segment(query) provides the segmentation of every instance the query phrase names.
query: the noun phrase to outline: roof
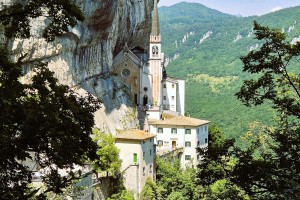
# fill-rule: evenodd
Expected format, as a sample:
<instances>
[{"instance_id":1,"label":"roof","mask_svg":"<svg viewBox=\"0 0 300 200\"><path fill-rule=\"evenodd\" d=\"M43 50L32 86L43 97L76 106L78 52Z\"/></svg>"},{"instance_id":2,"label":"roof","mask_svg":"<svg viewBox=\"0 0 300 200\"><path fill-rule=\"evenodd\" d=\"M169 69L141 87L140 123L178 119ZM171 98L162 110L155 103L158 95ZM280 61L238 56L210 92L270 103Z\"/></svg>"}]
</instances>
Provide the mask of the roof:
<instances>
[{"instance_id":1,"label":"roof","mask_svg":"<svg viewBox=\"0 0 300 200\"><path fill-rule=\"evenodd\" d=\"M154 0L154 8L153 13L152 28L151 34L152 36L156 36L160 35L159 19L158 14L157 0Z\"/></svg>"},{"instance_id":2,"label":"roof","mask_svg":"<svg viewBox=\"0 0 300 200\"><path fill-rule=\"evenodd\" d=\"M165 79L166 81L171 82L178 83L178 81L183 81L185 80L176 77L167 75L167 77Z\"/></svg>"},{"instance_id":3,"label":"roof","mask_svg":"<svg viewBox=\"0 0 300 200\"><path fill-rule=\"evenodd\" d=\"M116 137L114 138L118 139L135 140L142 140L149 139L155 137L155 135L144 131L145 130L131 129L133 130L128 130L116 135Z\"/></svg>"},{"instance_id":4,"label":"roof","mask_svg":"<svg viewBox=\"0 0 300 200\"><path fill-rule=\"evenodd\" d=\"M176 81L177 82L179 80L185 80L180 78L179 78L167 75L166 80L169 81Z\"/></svg>"},{"instance_id":5,"label":"roof","mask_svg":"<svg viewBox=\"0 0 300 200\"><path fill-rule=\"evenodd\" d=\"M149 124L156 125L168 125L185 126L198 126L208 124L210 121L198 119L197 118L193 118L184 116L178 116L164 120L152 121L149 122Z\"/></svg>"},{"instance_id":6,"label":"roof","mask_svg":"<svg viewBox=\"0 0 300 200\"><path fill-rule=\"evenodd\" d=\"M180 115L178 112L170 110L163 110L162 113L162 118L167 119L172 118L177 116L181 116Z\"/></svg>"}]
</instances>

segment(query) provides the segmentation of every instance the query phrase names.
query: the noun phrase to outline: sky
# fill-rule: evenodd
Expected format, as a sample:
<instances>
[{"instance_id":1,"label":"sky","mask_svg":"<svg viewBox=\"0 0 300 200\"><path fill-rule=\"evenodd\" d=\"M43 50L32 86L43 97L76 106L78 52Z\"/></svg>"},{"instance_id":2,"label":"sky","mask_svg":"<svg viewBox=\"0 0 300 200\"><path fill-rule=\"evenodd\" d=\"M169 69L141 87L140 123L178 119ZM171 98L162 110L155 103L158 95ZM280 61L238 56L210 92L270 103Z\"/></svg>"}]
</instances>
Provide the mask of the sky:
<instances>
[{"instance_id":1,"label":"sky","mask_svg":"<svg viewBox=\"0 0 300 200\"><path fill-rule=\"evenodd\" d=\"M234 15L250 16L253 15L261 15L275 11L283 8L292 7L300 5L300 0L160 0L158 6L169 6L183 1L190 2L195 2L200 3L210 8L212 8L222 12Z\"/></svg>"}]
</instances>

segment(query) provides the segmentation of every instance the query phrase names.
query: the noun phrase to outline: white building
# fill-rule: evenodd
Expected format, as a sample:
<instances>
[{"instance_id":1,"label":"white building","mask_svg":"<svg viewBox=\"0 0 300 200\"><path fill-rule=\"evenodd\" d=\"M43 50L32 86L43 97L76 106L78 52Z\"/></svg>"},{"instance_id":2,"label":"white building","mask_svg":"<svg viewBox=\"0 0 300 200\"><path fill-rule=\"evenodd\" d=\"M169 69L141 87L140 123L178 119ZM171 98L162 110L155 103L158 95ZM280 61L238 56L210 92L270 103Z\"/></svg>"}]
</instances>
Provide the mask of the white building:
<instances>
[{"instance_id":1,"label":"white building","mask_svg":"<svg viewBox=\"0 0 300 200\"><path fill-rule=\"evenodd\" d=\"M183 153L180 157L182 167L185 167L187 165L192 165L196 166L198 163L199 157L197 154L196 148L199 147L203 148L208 146L208 125L209 121L189 117L181 116L177 116L169 119L153 121L149 121L150 128L150 132L155 134L156 138L155 142L158 146L157 149L158 153L171 151L179 148L183 148Z\"/></svg>"},{"instance_id":2,"label":"white building","mask_svg":"<svg viewBox=\"0 0 300 200\"><path fill-rule=\"evenodd\" d=\"M163 79L162 84L163 85L162 94L163 99L162 102L163 110L170 110L178 113L179 114L184 115L185 109L185 81L174 77L167 76Z\"/></svg>"},{"instance_id":3,"label":"white building","mask_svg":"<svg viewBox=\"0 0 300 200\"><path fill-rule=\"evenodd\" d=\"M120 158L122 159L121 172L124 172L124 183L127 190L133 191L135 195L135 199L138 199L138 196L145 184L147 178L149 177L153 180L155 180L155 156L154 139L155 135L141 130L129 130L117 135L115 139L115 144L120 150Z\"/></svg>"}]
</instances>

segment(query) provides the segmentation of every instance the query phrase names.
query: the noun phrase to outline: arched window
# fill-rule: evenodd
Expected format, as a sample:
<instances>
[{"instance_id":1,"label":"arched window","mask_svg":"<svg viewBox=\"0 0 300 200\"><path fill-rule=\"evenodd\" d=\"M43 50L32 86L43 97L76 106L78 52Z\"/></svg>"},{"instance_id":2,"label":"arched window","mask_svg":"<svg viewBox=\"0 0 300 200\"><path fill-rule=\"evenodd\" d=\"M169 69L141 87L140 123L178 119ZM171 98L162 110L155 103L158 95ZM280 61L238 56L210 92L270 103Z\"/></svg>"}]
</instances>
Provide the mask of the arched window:
<instances>
[{"instance_id":1,"label":"arched window","mask_svg":"<svg viewBox=\"0 0 300 200\"><path fill-rule=\"evenodd\" d=\"M152 47L152 53L153 57L158 57L158 45L157 47L156 45Z\"/></svg>"}]
</instances>

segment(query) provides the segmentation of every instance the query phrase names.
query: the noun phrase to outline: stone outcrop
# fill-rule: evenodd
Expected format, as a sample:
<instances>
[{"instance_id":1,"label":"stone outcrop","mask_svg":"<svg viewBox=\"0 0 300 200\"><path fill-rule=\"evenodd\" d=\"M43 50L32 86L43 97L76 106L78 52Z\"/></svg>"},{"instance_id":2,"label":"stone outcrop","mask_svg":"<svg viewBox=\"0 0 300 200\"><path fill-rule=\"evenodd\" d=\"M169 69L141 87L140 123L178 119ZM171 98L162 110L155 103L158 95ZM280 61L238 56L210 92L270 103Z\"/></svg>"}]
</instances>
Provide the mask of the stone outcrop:
<instances>
[{"instance_id":1,"label":"stone outcrop","mask_svg":"<svg viewBox=\"0 0 300 200\"><path fill-rule=\"evenodd\" d=\"M104 130L109 130L114 133L118 129L132 128L137 126L135 107L133 107L130 90L121 80L118 76L112 75L111 70L113 57L122 50L125 45L131 48L138 46L147 49L151 26L151 12L153 8L153 0L76 0L76 3L81 7L85 17L85 21L80 23L75 27L61 37L57 38L54 42L48 43L43 39L39 37L41 27L44 26L45 18L40 18L32 22L33 32L34 37L24 40L16 40L11 43L11 48L16 53L16 58L23 53L27 53L26 59L28 64L24 65L24 70L26 73L25 82L32 73L31 62L37 60L47 61L49 68L54 71L60 82L68 85L80 92L87 91L98 97L103 103L102 109L95 114L96 126Z\"/></svg>"}]
</instances>

